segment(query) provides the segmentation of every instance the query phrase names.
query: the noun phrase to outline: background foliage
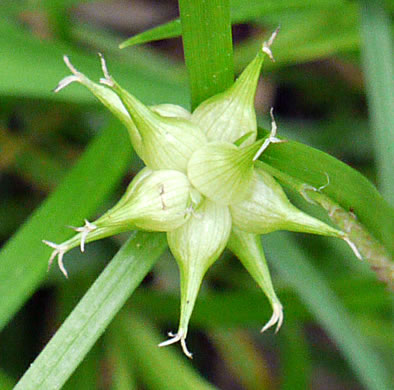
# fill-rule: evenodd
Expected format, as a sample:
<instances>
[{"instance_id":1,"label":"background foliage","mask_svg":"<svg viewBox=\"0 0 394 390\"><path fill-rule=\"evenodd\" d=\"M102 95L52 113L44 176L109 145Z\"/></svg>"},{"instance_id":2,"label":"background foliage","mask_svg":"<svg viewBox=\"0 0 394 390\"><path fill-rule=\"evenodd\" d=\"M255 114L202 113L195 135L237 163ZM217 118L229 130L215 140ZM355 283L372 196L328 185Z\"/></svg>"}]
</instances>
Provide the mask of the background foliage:
<instances>
[{"instance_id":1,"label":"background foliage","mask_svg":"<svg viewBox=\"0 0 394 390\"><path fill-rule=\"evenodd\" d=\"M271 313L267 301L230 253L226 252L210 271L192 318L189 345L195 357L192 363L181 356L176 346L158 350L157 343L165 338L165 331L176 328L178 313L178 274L161 235L140 234L118 237L90 244L83 256L75 249L65 259L71 278L65 281L56 268L45 273L50 250L41 244L41 238L59 242L73 234L67 225L80 225L84 218L95 217L115 202L141 165L130 149L125 130L106 113L86 91L75 85L56 95L50 92L67 72L61 59L67 53L78 68L97 79L100 73L96 52L103 52L116 79L147 104L172 102L191 107L187 73L183 65L181 40L175 39L119 50L118 45L129 37L178 17L176 1L123 1L21 0L0 2L0 239L3 245L0 255L0 388L11 389L71 312L71 316L17 386L21 389L63 388L77 389L189 389L209 388L232 389L285 389L390 388L388 369L394 342L392 338L390 293L366 264L358 262L342 242L311 236L278 234L267 235L263 240L285 312L285 323L278 335L257 333ZM393 141L392 2L328 0L232 1L230 9L233 24L234 66L237 74L252 57L264 38L280 23L282 30L273 48L277 63L266 63L256 103L262 126L267 125L268 108L274 106L281 135L327 152L353 167L378 185L387 201L393 202L394 185L390 167L394 158ZM374 238L386 245L392 238L392 209L361 179L346 181L349 176L331 174L334 189L343 187L334 198L362 218ZM215 26L200 25L195 10L200 1L184 2L196 19L183 20L184 34L189 34L186 56L189 72L205 72L204 57L228 69L208 94L232 81L231 46L227 40L205 50L216 53L216 58L201 55L191 60L187 50L194 53ZM295 204L325 219L323 212L300 198L294 178L314 181L313 173L298 171L297 144L288 143L289 152L295 167L291 172L291 161L275 165L275 151L263 161L291 175L281 177ZM135 38L134 42L180 35L180 22L174 22ZM191 76L193 105L204 95ZM210 16L225 24L227 15L222 9ZM351 194L352 188L369 189Z\"/></svg>"}]
</instances>

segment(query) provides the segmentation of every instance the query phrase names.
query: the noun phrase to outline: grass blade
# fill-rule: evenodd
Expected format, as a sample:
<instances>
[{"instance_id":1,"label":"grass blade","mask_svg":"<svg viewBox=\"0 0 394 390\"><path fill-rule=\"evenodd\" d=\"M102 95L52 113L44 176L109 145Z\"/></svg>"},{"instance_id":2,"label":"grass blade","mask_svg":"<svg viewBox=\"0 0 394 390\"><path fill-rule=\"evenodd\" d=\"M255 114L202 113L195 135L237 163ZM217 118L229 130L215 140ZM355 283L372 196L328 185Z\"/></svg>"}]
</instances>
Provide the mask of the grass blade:
<instances>
[{"instance_id":1,"label":"grass blade","mask_svg":"<svg viewBox=\"0 0 394 390\"><path fill-rule=\"evenodd\" d=\"M179 4L182 28L182 33L186 67L188 69L191 93L192 110L203 101L212 96L223 91L232 85L234 77L232 43L229 0L211 0L207 2L204 0L180 0Z\"/></svg>"},{"instance_id":2,"label":"grass blade","mask_svg":"<svg viewBox=\"0 0 394 390\"><path fill-rule=\"evenodd\" d=\"M14 390L60 389L62 386L103 332L109 323L145 276L166 247L165 235L161 234L141 233L133 233L132 236L112 260L82 299L48 344L21 379L16 386Z\"/></svg>"},{"instance_id":3,"label":"grass blade","mask_svg":"<svg viewBox=\"0 0 394 390\"><path fill-rule=\"evenodd\" d=\"M392 31L389 15L384 8L384 2L380 0L363 0L361 4L361 31L363 44L362 49L363 68L372 127L374 131L378 178L382 193L390 203L394 206L394 180L392 176L392 166L394 158L394 73Z\"/></svg>"},{"instance_id":4,"label":"grass blade","mask_svg":"<svg viewBox=\"0 0 394 390\"><path fill-rule=\"evenodd\" d=\"M130 161L131 148L123 147L129 143L127 131L119 131L119 123L114 121L95 139L78 162L58 187L11 239L5 244L0 253L0 296L4 297L0 302L0 330L30 296L46 275L49 256L52 250L41 242L42 239L58 242L65 240L73 234L72 230L64 227L68 225L77 226L92 214L118 182L125 171Z\"/></svg>"},{"instance_id":5,"label":"grass blade","mask_svg":"<svg viewBox=\"0 0 394 390\"><path fill-rule=\"evenodd\" d=\"M180 19L175 20L171 21L133 36L128 39L120 44L119 47L121 49L131 46L142 44L164 39L174 38L180 36L182 32L182 29Z\"/></svg>"}]
</instances>

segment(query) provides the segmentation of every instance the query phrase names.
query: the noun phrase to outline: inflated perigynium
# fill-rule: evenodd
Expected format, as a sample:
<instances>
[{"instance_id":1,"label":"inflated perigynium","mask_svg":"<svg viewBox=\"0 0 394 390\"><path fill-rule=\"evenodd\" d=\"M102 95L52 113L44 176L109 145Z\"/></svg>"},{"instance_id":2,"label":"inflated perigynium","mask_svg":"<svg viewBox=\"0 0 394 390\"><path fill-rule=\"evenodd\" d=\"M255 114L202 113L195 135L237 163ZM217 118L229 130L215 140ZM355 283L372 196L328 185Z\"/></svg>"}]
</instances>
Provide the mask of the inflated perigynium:
<instances>
[{"instance_id":1,"label":"inflated perigynium","mask_svg":"<svg viewBox=\"0 0 394 390\"><path fill-rule=\"evenodd\" d=\"M276 127L274 121L271 135L265 139L257 140L257 127L254 106L254 97L263 60L267 56L272 57L270 49L275 33L229 89L205 101L192 113L179 106L169 104L147 107L135 97L118 85L107 69L104 59L100 56L104 75L99 84L93 82L73 67L68 58L63 57L72 74L61 81L55 90L57 92L74 81L86 87L116 116L124 123L129 133L132 145L146 166L132 181L125 193L118 203L94 222L85 221L85 225L75 229L78 234L60 245L43 241L54 249L49 263L57 256L60 269L67 276L63 263L63 254L78 245L83 252L86 243L122 232L138 229L148 231L167 232L168 243L180 269L181 287L181 312L178 331L159 346L167 345L179 341L185 354L191 357L185 342L190 318L205 273L227 246L239 259L267 296L274 312L262 331L276 324L278 330L283 320L283 308L275 293L261 244L260 235L278 230L289 230L338 237L349 242L346 234L300 211L290 203L281 187L272 176L260 168L255 167L255 161L271 143L281 142L276 136Z\"/></svg>"}]
</instances>

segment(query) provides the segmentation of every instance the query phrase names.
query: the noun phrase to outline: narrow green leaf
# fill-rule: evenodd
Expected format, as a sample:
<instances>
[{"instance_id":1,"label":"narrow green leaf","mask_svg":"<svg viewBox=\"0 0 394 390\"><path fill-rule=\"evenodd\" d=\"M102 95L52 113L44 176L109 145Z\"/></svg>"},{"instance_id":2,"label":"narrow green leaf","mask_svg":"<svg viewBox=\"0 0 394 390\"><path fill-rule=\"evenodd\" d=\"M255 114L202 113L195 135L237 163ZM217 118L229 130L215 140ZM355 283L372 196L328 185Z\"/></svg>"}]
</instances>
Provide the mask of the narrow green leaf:
<instances>
[{"instance_id":1,"label":"narrow green leaf","mask_svg":"<svg viewBox=\"0 0 394 390\"><path fill-rule=\"evenodd\" d=\"M125 171L130 161L130 151L127 131L119 128L119 123L114 121L95 139L78 162L58 187L11 239L5 244L0 253L0 296L7 297L0 300L0 328L2 328L39 285L46 275L49 256L52 250L41 243L43 239L60 242L68 238L73 234L71 229L65 227L71 225L77 226L82 223L84 218L89 218L92 214L118 182Z\"/></svg>"},{"instance_id":2,"label":"narrow green leaf","mask_svg":"<svg viewBox=\"0 0 394 390\"><path fill-rule=\"evenodd\" d=\"M161 234L141 233L133 233L131 237L112 260L82 299L48 344L18 383L14 390L60 389L65 382L100 336L113 318L149 271L166 246L165 235Z\"/></svg>"},{"instance_id":3,"label":"narrow green leaf","mask_svg":"<svg viewBox=\"0 0 394 390\"><path fill-rule=\"evenodd\" d=\"M356 323L352 320L336 294L331 290L322 274L320 274L308 260L301 249L294 245L289 244L291 237L282 233L274 233L275 239L265 239L264 244L272 265L285 280L291 285L308 308L336 343L346 359L367 389L374 390L387 390L391 389L388 372L380 358L360 333ZM281 250L278 256L278 246Z\"/></svg>"},{"instance_id":4,"label":"narrow green leaf","mask_svg":"<svg viewBox=\"0 0 394 390\"><path fill-rule=\"evenodd\" d=\"M195 390L213 390L216 388L205 380L192 368L189 360L174 349L168 348L158 348L159 341L162 341L154 328L150 325L148 321L138 317L135 315L127 316L122 313L115 324L113 328L122 334L124 344L135 362L138 373L143 383L148 389L155 390L194 389Z\"/></svg>"},{"instance_id":5,"label":"narrow green leaf","mask_svg":"<svg viewBox=\"0 0 394 390\"><path fill-rule=\"evenodd\" d=\"M131 46L146 43L163 39L175 38L181 35L182 29L180 19L175 20L171 21L154 28L147 30L128 39L120 44L119 47L121 49Z\"/></svg>"},{"instance_id":6,"label":"narrow green leaf","mask_svg":"<svg viewBox=\"0 0 394 390\"><path fill-rule=\"evenodd\" d=\"M191 93L192 108L194 108L203 101L212 96L223 91L232 85L234 80L233 59L230 13L229 0L196 0L192 1L186 0L179 0L179 5L182 28L182 33L186 67L188 68Z\"/></svg>"},{"instance_id":7,"label":"narrow green leaf","mask_svg":"<svg viewBox=\"0 0 394 390\"><path fill-rule=\"evenodd\" d=\"M362 49L363 68L366 85L367 97L371 119L371 124L374 131L374 136L378 178L380 187L384 196L394 207L394 179L392 175L394 156L394 74L392 30L390 18L384 7L384 2L380 0L362 0L361 5L361 31L363 44Z\"/></svg>"}]
</instances>

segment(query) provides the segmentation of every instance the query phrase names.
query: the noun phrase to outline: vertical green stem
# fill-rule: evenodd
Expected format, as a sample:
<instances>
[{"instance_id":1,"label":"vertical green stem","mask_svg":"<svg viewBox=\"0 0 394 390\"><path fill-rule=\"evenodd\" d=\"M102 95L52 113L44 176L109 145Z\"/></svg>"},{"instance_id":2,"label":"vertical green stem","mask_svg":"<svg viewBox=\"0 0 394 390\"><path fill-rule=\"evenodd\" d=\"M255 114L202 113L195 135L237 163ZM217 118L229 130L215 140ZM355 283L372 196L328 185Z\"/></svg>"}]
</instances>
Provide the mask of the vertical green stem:
<instances>
[{"instance_id":1,"label":"vertical green stem","mask_svg":"<svg viewBox=\"0 0 394 390\"><path fill-rule=\"evenodd\" d=\"M227 88L232 85L234 78L232 40L231 31L230 9L229 0L179 0L179 4L185 60L189 74L191 93L192 109L198 106L201 102L214 95L223 91Z\"/></svg>"}]
</instances>

